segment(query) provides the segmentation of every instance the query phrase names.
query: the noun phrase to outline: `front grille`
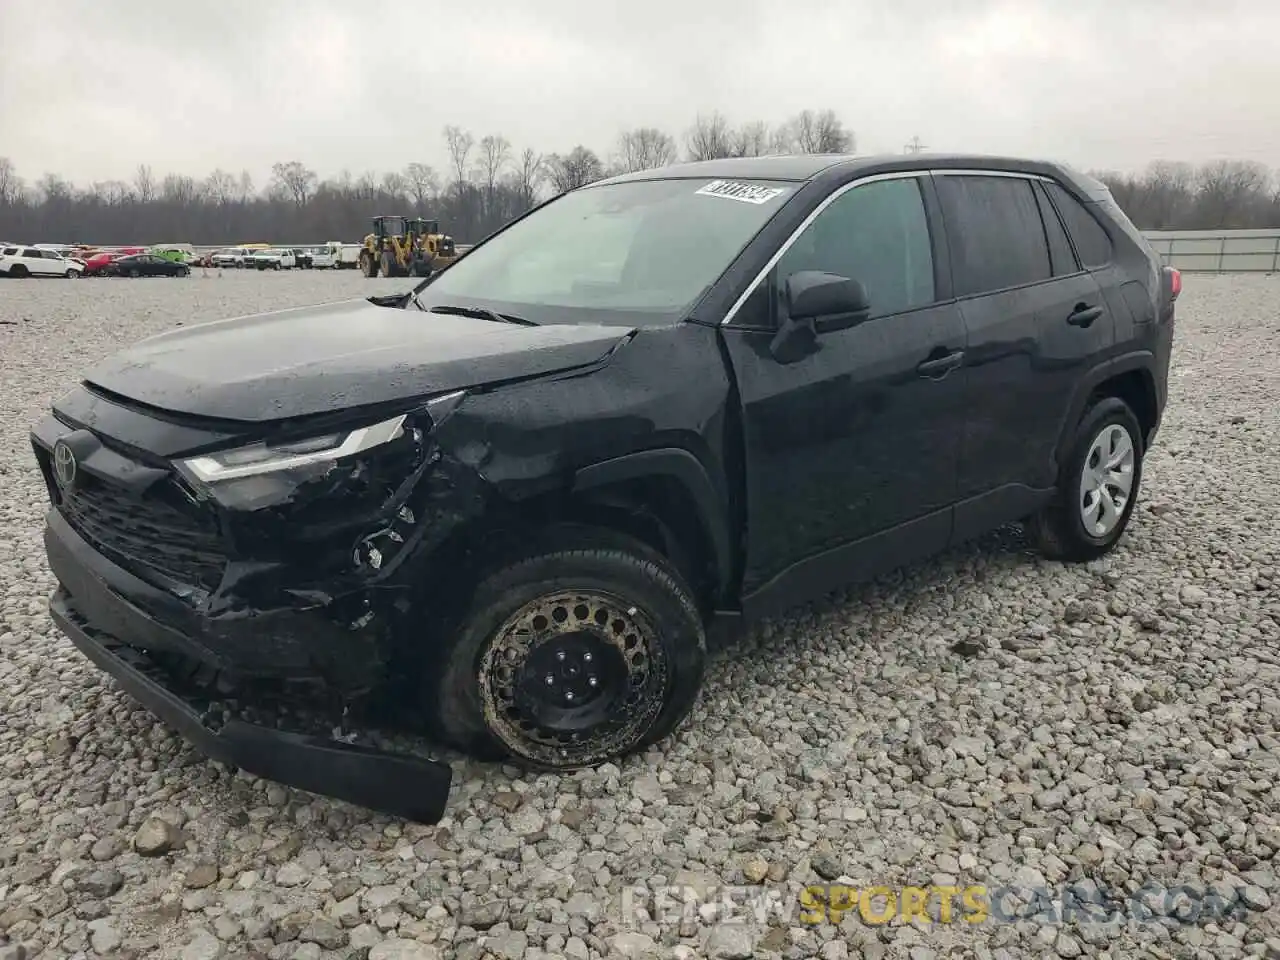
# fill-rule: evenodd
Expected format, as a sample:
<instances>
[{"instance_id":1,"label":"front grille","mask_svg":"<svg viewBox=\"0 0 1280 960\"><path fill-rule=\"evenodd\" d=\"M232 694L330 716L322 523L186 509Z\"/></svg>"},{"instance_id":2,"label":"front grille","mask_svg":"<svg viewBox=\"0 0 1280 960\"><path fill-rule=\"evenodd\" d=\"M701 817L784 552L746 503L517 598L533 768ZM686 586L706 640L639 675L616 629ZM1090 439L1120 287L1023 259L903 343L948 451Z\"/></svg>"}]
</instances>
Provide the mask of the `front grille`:
<instances>
[{"instance_id":1,"label":"front grille","mask_svg":"<svg viewBox=\"0 0 1280 960\"><path fill-rule=\"evenodd\" d=\"M132 572L147 579L154 579L156 574L167 580L211 590L219 584L226 558L213 516L201 516L196 506L187 511L167 503L153 493L140 496L92 476L82 475L72 490L59 490L59 509L70 525L99 551Z\"/></svg>"}]
</instances>

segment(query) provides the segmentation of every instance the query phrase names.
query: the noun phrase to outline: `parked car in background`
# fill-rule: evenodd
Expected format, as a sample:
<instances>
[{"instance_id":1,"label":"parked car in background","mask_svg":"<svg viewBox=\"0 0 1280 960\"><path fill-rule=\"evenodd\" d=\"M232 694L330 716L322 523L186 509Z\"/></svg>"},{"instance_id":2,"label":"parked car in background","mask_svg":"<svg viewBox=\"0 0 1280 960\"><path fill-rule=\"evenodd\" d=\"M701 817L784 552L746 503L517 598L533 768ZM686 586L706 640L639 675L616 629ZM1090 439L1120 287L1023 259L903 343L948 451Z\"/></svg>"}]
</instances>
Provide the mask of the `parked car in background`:
<instances>
[{"instance_id":1,"label":"parked car in background","mask_svg":"<svg viewBox=\"0 0 1280 960\"><path fill-rule=\"evenodd\" d=\"M313 257L310 248L299 247L297 248L291 248L296 260L296 267L303 269L312 269L314 265Z\"/></svg>"},{"instance_id":2,"label":"parked car in background","mask_svg":"<svg viewBox=\"0 0 1280 960\"><path fill-rule=\"evenodd\" d=\"M106 273L113 276L125 276L133 278L158 276L175 277L185 277L191 272L187 264L176 262L156 254L143 253L119 257L107 266Z\"/></svg>"},{"instance_id":3,"label":"parked car in background","mask_svg":"<svg viewBox=\"0 0 1280 960\"><path fill-rule=\"evenodd\" d=\"M231 247L214 253L210 260L212 267L226 267L241 268L249 265L254 252L247 247Z\"/></svg>"},{"instance_id":4,"label":"parked car in background","mask_svg":"<svg viewBox=\"0 0 1280 960\"><path fill-rule=\"evenodd\" d=\"M251 260L253 266L260 270L270 270L291 269L297 265L295 253L290 249L286 248L270 248L253 253Z\"/></svg>"},{"instance_id":5,"label":"parked car in background","mask_svg":"<svg viewBox=\"0 0 1280 960\"><path fill-rule=\"evenodd\" d=\"M85 276L96 276L105 274L108 268L114 261L127 254L114 251L98 251L86 259L84 272Z\"/></svg>"},{"instance_id":6,"label":"parked car in background","mask_svg":"<svg viewBox=\"0 0 1280 960\"><path fill-rule=\"evenodd\" d=\"M0 248L0 275L15 279L30 277L48 277L55 276L73 279L83 276L86 266L83 262L60 254L53 250L38 248L34 246L15 246Z\"/></svg>"},{"instance_id":7,"label":"parked car in background","mask_svg":"<svg viewBox=\"0 0 1280 960\"><path fill-rule=\"evenodd\" d=\"M311 265L314 269L329 269L334 267L336 263L336 255L334 251L326 246L309 247L309 254Z\"/></svg>"},{"instance_id":8,"label":"parked car in background","mask_svg":"<svg viewBox=\"0 0 1280 960\"><path fill-rule=\"evenodd\" d=\"M356 269L359 265L359 255L364 246L353 243L343 243L339 241L330 241L325 244L325 249L331 254L332 260L331 267L337 269Z\"/></svg>"}]
</instances>

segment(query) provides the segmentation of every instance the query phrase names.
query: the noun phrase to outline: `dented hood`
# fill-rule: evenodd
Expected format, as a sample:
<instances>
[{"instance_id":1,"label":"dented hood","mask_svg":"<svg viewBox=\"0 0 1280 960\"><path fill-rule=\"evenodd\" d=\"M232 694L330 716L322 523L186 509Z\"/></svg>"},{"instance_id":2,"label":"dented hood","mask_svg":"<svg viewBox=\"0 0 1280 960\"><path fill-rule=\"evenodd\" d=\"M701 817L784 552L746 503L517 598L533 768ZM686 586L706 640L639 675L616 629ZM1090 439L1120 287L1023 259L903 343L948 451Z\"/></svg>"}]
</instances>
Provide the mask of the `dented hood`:
<instances>
[{"instance_id":1,"label":"dented hood","mask_svg":"<svg viewBox=\"0 0 1280 960\"><path fill-rule=\"evenodd\" d=\"M297 417L563 371L598 362L632 331L618 326L570 325L521 326L459 316L377 306L365 300L354 300L199 324L150 337L94 366L84 377L86 382L138 402L180 414L253 422Z\"/></svg>"}]
</instances>

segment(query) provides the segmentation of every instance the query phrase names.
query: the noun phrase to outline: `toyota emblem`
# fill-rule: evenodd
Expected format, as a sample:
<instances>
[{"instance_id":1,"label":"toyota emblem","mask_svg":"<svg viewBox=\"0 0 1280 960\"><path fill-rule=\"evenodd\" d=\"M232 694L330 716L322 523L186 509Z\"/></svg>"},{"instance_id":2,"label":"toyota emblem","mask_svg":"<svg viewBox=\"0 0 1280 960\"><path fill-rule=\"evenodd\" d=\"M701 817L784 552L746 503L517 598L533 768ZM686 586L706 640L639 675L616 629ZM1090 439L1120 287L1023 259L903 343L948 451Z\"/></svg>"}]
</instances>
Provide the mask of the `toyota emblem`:
<instances>
[{"instance_id":1,"label":"toyota emblem","mask_svg":"<svg viewBox=\"0 0 1280 960\"><path fill-rule=\"evenodd\" d=\"M55 443L53 450L53 464L55 477L60 487L69 488L73 485L77 472L77 461L74 453L70 446L62 439Z\"/></svg>"}]
</instances>

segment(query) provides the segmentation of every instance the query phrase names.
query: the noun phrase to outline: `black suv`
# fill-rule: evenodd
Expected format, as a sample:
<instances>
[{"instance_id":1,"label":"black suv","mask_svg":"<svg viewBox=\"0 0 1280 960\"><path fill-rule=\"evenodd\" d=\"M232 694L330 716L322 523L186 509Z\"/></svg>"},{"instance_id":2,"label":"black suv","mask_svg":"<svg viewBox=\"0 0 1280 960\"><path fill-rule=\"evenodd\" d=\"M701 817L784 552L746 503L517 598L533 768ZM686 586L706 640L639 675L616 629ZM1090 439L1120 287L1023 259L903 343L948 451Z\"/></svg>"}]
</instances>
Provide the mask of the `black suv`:
<instances>
[{"instance_id":1,"label":"black suv","mask_svg":"<svg viewBox=\"0 0 1280 960\"><path fill-rule=\"evenodd\" d=\"M630 174L566 193L521 217L409 292L186 327L148 339L93 368L32 431L52 502L45 541L60 587L50 603L55 621L90 658L206 752L259 774L422 820L439 819L449 787L449 766L255 720L225 703L250 703L240 690L317 688L347 708L392 692L423 711L429 729L454 747L564 770L620 757L669 735L692 708L703 676L706 632L714 622L770 613L1020 519L1047 555L1076 562L1110 551L1128 524L1165 401L1179 275L1162 264L1101 184L1055 164L989 157L800 157L715 160Z\"/></svg>"}]
</instances>

